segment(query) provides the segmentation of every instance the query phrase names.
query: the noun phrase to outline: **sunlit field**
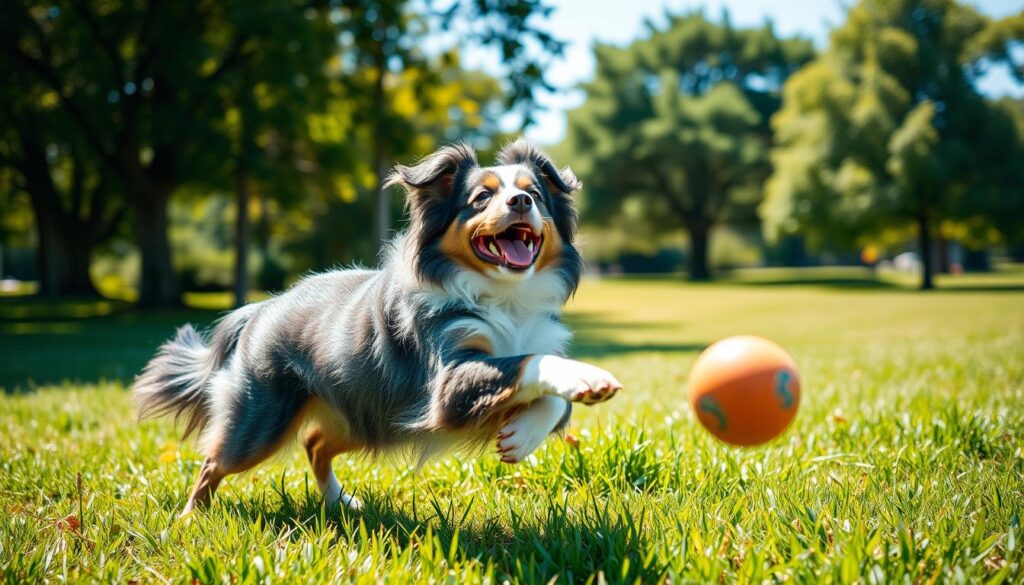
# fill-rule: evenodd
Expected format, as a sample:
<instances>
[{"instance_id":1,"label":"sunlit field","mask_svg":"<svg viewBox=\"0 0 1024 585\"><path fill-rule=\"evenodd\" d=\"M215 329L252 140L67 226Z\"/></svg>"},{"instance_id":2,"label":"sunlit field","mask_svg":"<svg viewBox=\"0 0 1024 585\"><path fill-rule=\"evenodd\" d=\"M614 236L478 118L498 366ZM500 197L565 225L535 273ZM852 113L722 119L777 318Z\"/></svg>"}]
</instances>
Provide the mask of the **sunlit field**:
<instances>
[{"instance_id":1,"label":"sunlit field","mask_svg":"<svg viewBox=\"0 0 1024 585\"><path fill-rule=\"evenodd\" d=\"M9 583L51 581L174 582L491 582L773 582L878 582L1019 581L1024 576L1020 521L1024 503L1024 276L1021 272L940 280L938 292L920 293L895 280L824 271L788 277L778 273L742 273L719 284L691 285L672 279L585 280L568 313L577 334L573 355L610 369L627 387L612 402L576 408L568 438L553 437L522 465L505 465L493 454L441 457L418 472L405 460L339 457L334 466L346 489L364 498L363 512L322 507L304 456L294 447L272 463L224 482L210 510L177 520L201 460L168 419L137 424L126 386L157 344L183 322L208 324L216 311L139 312L117 302L46 305L14 299L0 299L0 451L0 572ZM786 434L766 447L742 450L721 445L700 427L685 401L686 372L702 348L720 337L743 333L767 336L791 351L803 374L801 413Z\"/></svg>"}]
</instances>

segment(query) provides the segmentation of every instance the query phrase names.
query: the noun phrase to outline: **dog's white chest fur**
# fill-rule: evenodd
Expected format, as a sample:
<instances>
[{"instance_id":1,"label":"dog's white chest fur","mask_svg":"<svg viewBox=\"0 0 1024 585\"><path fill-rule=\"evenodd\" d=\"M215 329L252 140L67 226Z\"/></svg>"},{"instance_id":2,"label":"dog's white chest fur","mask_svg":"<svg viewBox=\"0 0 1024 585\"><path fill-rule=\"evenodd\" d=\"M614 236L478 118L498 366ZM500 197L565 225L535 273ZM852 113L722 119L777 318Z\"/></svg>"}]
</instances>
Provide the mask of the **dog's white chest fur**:
<instances>
[{"instance_id":1,"label":"dog's white chest fur","mask_svg":"<svg viewBox=\"0 0 1024 585\"><path fill-rule=\"evenodd\" d=\"M483 332L492 341L495 357L503 357L530 354L549 354L564 355L564 349L571 337L570 331L557 319L557 315L550 312L526 311L517 311L513 308L497 305L482 305L481 320L489 326L489 331Z\"/></svg>"},{"instance_id":2,"label":"dog's white chest fur","mask_svg":"<svg viewBox=\"0 0 1024 585\"><path fill-rule=\"evenodd\" d=\"M451 324L447 329L466 335L480 335L490 340L495 358L531 354L548 354L563 355L572 335L568 328L560 322L559 317L565 296L564 283L557 275L549 272L534 274L532 270L526 277L506 280L485 278L471 272L462 272L450 281L448 289L443 297L436 298L434 302L444 302L451 295L464 299L476 311L477 317L460 319Z\"/></svg>"}]
</instances>

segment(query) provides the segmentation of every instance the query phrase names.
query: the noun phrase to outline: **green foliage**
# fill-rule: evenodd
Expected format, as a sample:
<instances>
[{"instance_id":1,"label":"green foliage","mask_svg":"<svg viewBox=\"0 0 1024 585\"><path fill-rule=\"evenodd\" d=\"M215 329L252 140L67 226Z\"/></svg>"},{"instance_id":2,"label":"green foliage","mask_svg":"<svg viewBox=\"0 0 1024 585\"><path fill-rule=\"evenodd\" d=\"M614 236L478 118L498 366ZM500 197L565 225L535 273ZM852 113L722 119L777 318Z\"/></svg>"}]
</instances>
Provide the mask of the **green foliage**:
<instances>
[{"instance_id":1,"label":"green foliage","mask_svg":"<svg viewBox=\"0 0 1024 585\"><path fill-rule=\"evenodd\" d=\"M936 148L939 142L939 135L933 124L936 112L934 104L929 101L923 101L913 108L905 117L902 124L891 135L888 148L889 156L886 166L897 188L906 193L932 193L941 188L944 181L943 170L936 154ZM911 200L903 202L912 206L904 213L913 214L919 212L915 205L920 205L920 201Z\"/></svg>"},{"instance_id":2,"label":"green foliage","mask_svg":"<svg viewBox=\"0 0 1024 585\"><path fill-rule=\"evenodd\" d=\"M125 385L150 352L181 322L209 323L214 312L124 312L124 305L0 303L0 350L18 367L17 376L55 382L32 393L0 395L0 576L7 582L76 581L267 582L549 582L722 582L1014 582L1023 573L1020 518L1024 510L1024 417L1021 412L1024 333L1020 272L966 277L965 288L927 296L879 282L870 291L843 283L770 286L805 273L772 273L752 283L691 286L668 280L588 280L576 297L567 318L577 331L574 354L614 371L627 388L609 404L575 409L570 430L576 445L552 437L525 464L505 466L492 455L444 457L416 473L403 463L355 456L338 458L334 466L343 484L365 499L360 513L322 508L300 449L223 484L211 510L176 520L201 461L168 419L137 424ZM703 430L685 403L684 378L698 352L711 341L739 331L770 336L789 350L800 366L804 391L800 413L787 435L763 448L737 450L719 443ZM14 386L7 367L0 386Z\"/></svg>"},{"instance_id":3,"label":"green foliage","mask_svg":"<svg viewBox=\"0 0 1024 585\"><path fill-rule=\"evenodd\" d=\"M239 104L238 96L251 92L265 98L262 110L268 120L283 112L291 113L306 99L316 99L326 80L322 66L334 49L333 30L325 9L284 0L208 2L64 1L44 5L20 0L3 3L0 11L0 62L5 70L19 77L28 96L40 96L27 107L31 111L47 106L60 112L65 140L81 141L116 187L115 194L130 211L141 256L140 302L151 306L177 303L179 289L172 265L167 230L167 203L181 185L222 183L224 162L231 158L233 136L228 117L230 108ZM287 106L275 108L266 105L274 100Z\"/></svg>"},{"instance_id":4,"label":"green foliage","mask_svg":"<svg viewBox=\"0 0 1024 585\"><path fill-rule=\"evenodd\" d=\"M968 197L959 197L953 216L960 219L955 226L957 237L970 247L980 249L999 241L1024 241L1024 165L1020 164L1024 157L1024 100L1004 98L992 104L987 110L984 122L985 143L983 148L985 160L975 174L976 185Z\"/></svg>"},{"instance_id":5,"label":"green foliage","mask_svg":"<svg viewBox=\"0 0 1024 585\"><path fill-rule=\"evenodd\" d=\"M767 173L768 115L775 110L782 81L813 55L808 41L777 38L769 25L759 29L733 29L726 16L719 25L698 14L670 17L666 30L651 30L649 36L622 48L597 45L597 78L587 86L587 102L570 114L568 137L564 148L587 186L584 208L585 220L608 224L635 201L654 233L686 228L690 236L690 276L707 279L707 238L711 227L724 219L747 216L759 197L760 185Z\"/></svg>"},{"instance_id":6,"label":"green foliage","mask_svg":"<svg viewBox=\"0 0 1024 585\"><path fill-rule=\"evenodd\" d=\"M327 113L311 115L307 121L316 149L362 149L360 156L348 156L342 161L321 166L308 178L318 188L306 190L305 197L272 205L269 212L274 218L270 239L279 250L279 259L294 273L350 262L373 263L375 244L372 234L374 197L380 184L374 158L367 154L382 137L375 135L375 123L363 117L370 107L362 94L352 94L345 84L338 83L338 96L330 102ZM402 122L401 139L383 144L390 160L413 160L447 142L464 138L485 147L496 142L504 94L498 80L486 73L463 69L458 52L452 51L387 76L383 108L373 107ZM402 201L389 192L388 199L393 215L398 216L402 209Z\"/></svg>"},{"instance_id":7,"label":"green foliage","mask_svg":"<svg viewBox=\"0 0 1024 585\"><path fill-rule=\"evenodd\" d=\"M0 59L0 102L5 104L8 113L0 121L0 185L4 224L0 235L6 243L36 243L36 271L40 293L51 298L61 294L94 295L95 291L89 279L89 257L92 249L108 240L122 228L125 205L112 196L115 186L88 144L80 137L66 130L73 122L58 106L55 96L34 82L32 74L9 60Z\"/></svg>"},{"instance_id":8,"label":"green foliage","mask_svg":"<svg viewBox=\"0 0 1024 585\"><path fill-rule=\"evenodd\" d=\"M365 210L335 213L339 198L346 204L365 200L393 160L421 155L442 140L488 138L505 105L531 119L534 88L547 85L540 63L561 53L563 43L537 26L552 9L542 2L462 1L448 3L441 13L432 5L404 1L306 2L287 0L170 2L62 0L45 5L23 0L0 4L0 99L17 114L0 119L0 183L5 201L22 202L11 191L41 192L7 171L8 159L25 159L18 136L39 137L39 151L73 152L73 165L62 160L41 165L44 175L81 174L83 186L115 204L90 215L69 204L68 218L86 217L88 240L104 241L117 227L126 208L141 257L139 302L151 306L177 304L180 291L168 236L168 206L172 195L187 194L196 199L235 188L238 202L257 199L262 210L302 216L282 223L302 224L313 245L337 227L320 222L327 213L348 217L341 255L318 259L317 266L371 255ZM496 48L511 73L503 86L491 75L462 71L454 49L430 59L421 50L427 36L454 25L464 28L457 41L473 48ZM272 247L269 219L255 228L256 243L266 261L273 247L283 251L295 246L295 238ZM56 198L91 201L61 183L68 193ZM236 253L247 250L243 229ZM88 252L80 272L88 279ZM50 200L34 214L57 207Z\"/></svg>"},{"instance_id":9,"label":"green foliage","mask_svg":"<svg viewBox=\"0 0 1024 585\"><path fill-rule=\"evenodd\" d=\"M993 23L970 7L951 0L904 0L893 2L862 0L850 9L846 22L832 33L829 50L790 79L785 86L783 107L772 120L777 145L772 154L774 169L761 210L769 240L797 233L806 235L811 245L850 247L880 238L885 230L917 227L925 249L931 249L930 232L945 220L1001 226L1009 234L1022 216L1005 212L1019 208L1024 188L1015 157L1024 138L1006 118L1009 112L985 101L975 86L987 63L1008 57L1014 19ZM930 253L925 254L925 283L929 279Z\"/></svg>"}]
</instances>

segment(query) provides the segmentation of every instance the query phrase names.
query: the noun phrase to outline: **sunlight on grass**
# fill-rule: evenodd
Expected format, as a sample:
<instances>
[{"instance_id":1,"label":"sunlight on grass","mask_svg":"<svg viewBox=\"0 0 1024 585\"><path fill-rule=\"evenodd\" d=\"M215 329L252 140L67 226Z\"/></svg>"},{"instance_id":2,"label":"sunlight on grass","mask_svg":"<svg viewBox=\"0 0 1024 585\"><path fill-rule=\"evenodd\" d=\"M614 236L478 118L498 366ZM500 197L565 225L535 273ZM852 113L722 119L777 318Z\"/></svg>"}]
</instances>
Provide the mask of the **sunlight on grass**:
<instances>
[{"instance_id":1,"label":"sunlight on grass","mask_svg":"<svg viewBox=\"0 0 1024 585\"><path fill-rule=\"evenodd\" d=\"M134 372L126 371L112 383L48 386L30 394L0 396L0 492L7 519L0 526L0 570L10 582L71 580L211 582L231 574L231 581L474 582L581 582L601 576L608 582L764 582L939 581L1017 580L1022 573L1020 516L1024 507L1024 294L971 289L923 294L904 289L740 284L685 285L672 280L584 281L567 318L577 331L576 354L612 370L627 388L609 404L575 409L570 441L553 438L523 464L509 467L492 455L443 457L416 473L404 462L348 456L334 462L340 480L367 503L362 513L322 508L303 456L296 449L246 475L228 478L211 511L176 520L201 461L191 444L183 444L169 419L137 424L124 385ZM685 376L699 350L720 337L741 333L763 334L787 347L801 368L805 394L792 429L767 447L734 450L704 433L685 403ZM125 353L140 362L180 322L212 319L217 313L182 312L129 320L124 316L82 321L88 328L106 327L104 353ZM24 336L21 343L42 352L55 338ZM82 361L102 361L100 351Z\"/></svg>"}]
</instances>

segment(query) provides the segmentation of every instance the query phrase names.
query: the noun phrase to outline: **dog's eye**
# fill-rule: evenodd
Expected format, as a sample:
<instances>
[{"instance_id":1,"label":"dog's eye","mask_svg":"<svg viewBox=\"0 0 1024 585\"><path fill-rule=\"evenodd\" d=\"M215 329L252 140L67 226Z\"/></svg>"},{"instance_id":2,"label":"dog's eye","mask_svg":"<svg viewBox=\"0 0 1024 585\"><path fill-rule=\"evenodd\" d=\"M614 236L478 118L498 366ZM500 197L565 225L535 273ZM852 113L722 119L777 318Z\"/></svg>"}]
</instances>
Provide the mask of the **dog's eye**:
<instances>
[{"instance_id":1,"label":"dog's eye","mask_svg":"<svg viewBox=\"0 0 1024 585\"><path fill-rule=\"evenodd\" d=\"M472 203L476 204L485 202L489 200L493 196L493 192L489 190L482 190L474 197Z\"/></svg>"}]
</instances>

